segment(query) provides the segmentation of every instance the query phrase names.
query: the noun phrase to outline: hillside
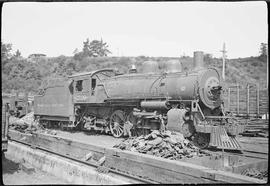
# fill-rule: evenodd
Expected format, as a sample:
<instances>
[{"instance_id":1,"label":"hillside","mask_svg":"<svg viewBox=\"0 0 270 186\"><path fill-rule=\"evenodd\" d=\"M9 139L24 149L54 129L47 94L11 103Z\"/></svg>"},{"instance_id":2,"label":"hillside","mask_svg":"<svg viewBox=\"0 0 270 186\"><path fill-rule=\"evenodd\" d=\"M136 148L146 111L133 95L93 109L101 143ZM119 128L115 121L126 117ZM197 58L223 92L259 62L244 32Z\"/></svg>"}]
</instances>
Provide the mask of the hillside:
<instances>
[{"instance_id":1,"label":"hillside","mask_svg":"<svg viewBox=\"0 0 270 186\"><path fill-rule=\"evenodd\" d=\"M230 84L238 83L240 84L253 83L258 84L262 87L266 87L267 71L267 66L266 62L262 61L257 57L250 57L246 58L230 59L226 60L226 67L225 76L226 80L225 83ZM206 67L211 66L217 68L220 72L221 74L222 70L222 59L214 58L212 59L206 59L205 61ZM184 65L189 67L191 66L186 64L192 64L192 62L193 58L188 58L183 61L183 63L187 63Z\"/></svg>"},{"instance_id":2,"label":"hillside","mask_svg":"<svg viewBox=\"0 0 270 186\"><path fill-rule=\"evenodd\" d=\"M257 83L262 87L266 85L267 75L267 66L266 62L264 62L255 57L251 57L249 58L231 59L228 63L227 77L229 77L228 80L230 82L242 82Z\"/></svg>"},{"instance_id":3,"label":"hillside","mask_svg":"<svg viewBox=\"0 0 270 186\"><path fill-rule=\"evenodd\" d=\"M132 64L136 64L139 73L141 70L142 63L149 60L154 60L158 62L160 71L164 70L164 64L169 60L178 58L160 57L147 57L143 56L135 57L88 57L79 61L74 59L73 57L59 56L60 57L46 58L40 58L30 61L26 59L13 59L7 62L2 68L2 92L12 92L12 90L17 90L22 91L26 89L31 92L36 93L43 80L58 77L66 77L77 72L90 71L105 68L117 68L122 73L127 73ZM226 66L226 83L258 83L261 85L266 85L266 73L267 67L266 62L262 61L259 57L247 57L249 58L228 59ZM212 66L217 68L221 73L222 65L222 60L217 58L211 58L205 58L205 66ZM184 69L191 69L193 64L193 57L183 57L179 59L182 63Z\"/></svg>"}]
</instances>

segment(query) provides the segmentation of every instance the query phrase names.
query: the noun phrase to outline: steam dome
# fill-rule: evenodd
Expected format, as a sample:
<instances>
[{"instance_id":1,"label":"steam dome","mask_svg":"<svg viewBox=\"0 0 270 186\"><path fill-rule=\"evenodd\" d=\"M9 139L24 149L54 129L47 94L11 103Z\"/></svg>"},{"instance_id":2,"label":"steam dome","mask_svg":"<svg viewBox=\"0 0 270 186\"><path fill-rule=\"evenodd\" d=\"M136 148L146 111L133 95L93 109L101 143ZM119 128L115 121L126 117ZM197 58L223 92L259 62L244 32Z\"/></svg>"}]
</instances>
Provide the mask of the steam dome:
<instances>
[{"instance_id":1,"label":"steam dome","mask_svg":"<svg viewBox=\"0 0 270 186\"><path fill-rule=\"evenodd\" d=\"M157 73L159 72L158 63L157 61L145 61L142 65L142 72L145 73Z\"/></svg>"},{"instance_id":2,"label":"steam dome","mask_svg":"<svg viewBox=\"0 0 270 186\"><path fill-rule=\"evenodd\" d=\"M166 71L167 73L180 72L182 71L182 65L180 61L175 59L176 60L170 60L166 62Z\"/></svg>"}]
</instances>

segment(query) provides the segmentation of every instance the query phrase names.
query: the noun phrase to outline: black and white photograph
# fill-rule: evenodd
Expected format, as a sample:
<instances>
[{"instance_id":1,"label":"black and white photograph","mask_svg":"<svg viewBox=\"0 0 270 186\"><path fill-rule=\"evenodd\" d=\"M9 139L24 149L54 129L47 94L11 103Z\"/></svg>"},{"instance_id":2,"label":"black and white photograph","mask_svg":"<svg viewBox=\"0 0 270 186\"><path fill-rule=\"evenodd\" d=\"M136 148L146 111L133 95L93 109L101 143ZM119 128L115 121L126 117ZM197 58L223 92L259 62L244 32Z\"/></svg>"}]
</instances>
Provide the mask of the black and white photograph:
<instances>
[{"instance_id":1,"label":"black and white photograph","mask_svg":"<svg viewBox=\"0 0 270 186\"><path fill-rule=\"evenodd\" d=\"M170 1L149 2L121 1L85 2L16 2L3 2L1 8L1 45L2 137L2 185L117 185L150 184L246 184L255 185L268 183L269 131L269 102L268 9L268 4L264 1Z\"/></svg>"}]
</instances>

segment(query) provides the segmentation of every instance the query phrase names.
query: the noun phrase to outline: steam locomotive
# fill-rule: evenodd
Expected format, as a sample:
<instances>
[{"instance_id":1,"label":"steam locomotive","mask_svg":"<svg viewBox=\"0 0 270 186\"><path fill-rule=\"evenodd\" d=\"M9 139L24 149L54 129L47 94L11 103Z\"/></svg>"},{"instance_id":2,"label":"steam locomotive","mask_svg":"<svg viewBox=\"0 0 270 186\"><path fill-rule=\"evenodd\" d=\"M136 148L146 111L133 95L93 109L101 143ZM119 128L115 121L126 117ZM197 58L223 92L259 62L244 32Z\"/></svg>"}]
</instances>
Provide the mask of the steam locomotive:
<instances>
[{"instance_id":1,"label":"steam locomotive","mask_svg":"<svg viewBox=\"0 0 270 186\"><path fill-rule=\"evenodd\" d=\"M181 63L177 60L171 60L166 63L166 70L163 72L158 72L158 63L154 61L147 61L142 65L143 72L139 73L132 71L127 74L119 74L113 69L105 69L75 74L69 77L68 80L57 79L47 82L40 94L34 97L34 116L42 124L48 127L59 127L63 129L68 129L93 130L110 133L115 137L121 137L124 133L125 125L130 122L133 126L131 132L139 134L146 134L153 130L159 130L162 124L166 125L166 115L168 111L173 103L184 103L189 110L186 116L186 121L183 126L184 136L194 141L197 146L204 148L209 146L226 149L241 149L240 144L235 140L235 136L239 133L239 126L231 122L229 117L227 117L223 111L222 92L222 81L218 71L214 68L204 68L203 56L203 52L194 52L194 66L192 70L187 71L183 70Z\"/></svg>"}]
</instances>

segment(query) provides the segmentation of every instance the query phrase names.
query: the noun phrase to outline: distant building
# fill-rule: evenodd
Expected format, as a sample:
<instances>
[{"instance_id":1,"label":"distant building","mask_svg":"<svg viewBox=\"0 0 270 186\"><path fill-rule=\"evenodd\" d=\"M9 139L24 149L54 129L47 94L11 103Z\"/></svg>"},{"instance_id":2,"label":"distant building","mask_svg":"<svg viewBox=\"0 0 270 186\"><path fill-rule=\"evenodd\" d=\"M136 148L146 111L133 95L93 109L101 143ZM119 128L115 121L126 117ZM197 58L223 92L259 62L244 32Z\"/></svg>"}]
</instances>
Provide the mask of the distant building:
<instances>
[{"instance_id":1,"label":"distant building","mask_svg":"<svg viewBox=\"0 0 270 186\"><path fill-rule=\"evenodd\" d=\"M47 56L45 54L41 54L37 53L35 54L31 54L29 55L27 60L34 63L36 62L36 59L42 58Z\"/></svg>"},{"instance_id":2,"label":"distant building","mask_svg":"<svg viewBox=\"0 0 270 186\"><path fill-rule=\"evenodd\" d=\"M44 54L32 54L27 57L29 58L33 58L46 57L46 55Z\"/></svg>"}]
</instances>

